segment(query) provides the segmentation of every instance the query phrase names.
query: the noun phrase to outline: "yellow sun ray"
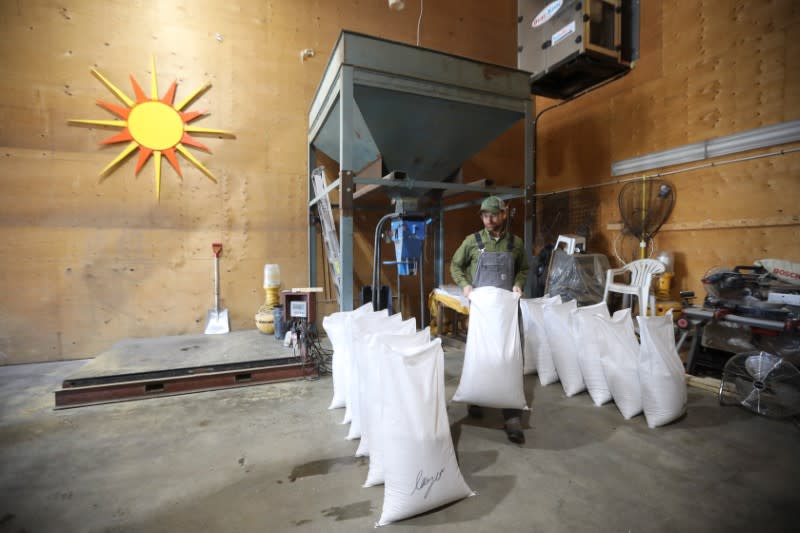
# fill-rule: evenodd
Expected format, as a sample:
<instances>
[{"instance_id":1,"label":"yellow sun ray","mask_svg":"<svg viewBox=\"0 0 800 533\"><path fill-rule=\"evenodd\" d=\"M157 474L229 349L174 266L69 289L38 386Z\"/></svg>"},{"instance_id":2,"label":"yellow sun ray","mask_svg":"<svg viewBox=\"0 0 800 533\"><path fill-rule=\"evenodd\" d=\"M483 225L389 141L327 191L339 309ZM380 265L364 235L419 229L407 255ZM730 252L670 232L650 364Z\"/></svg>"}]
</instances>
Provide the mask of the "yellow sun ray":
<instances>
[{"instance_id":1,"label":"yellow sun ray","mask_svg":"<svg viewBox=\"0 0 800 533\"><path fill-rule=\"evenodd\" d=\"M199 133L212 134L216 134L229 137L236 137L233 133L225 130L215 129L192 126L187 125L183 128L186 132Z\"/></svg>"},{"instance_id":2,"label":"yellow sun ray","mask_svg":"<svg viewBox=\"0 0 800 533\"><path fill-rule=\"evenodd\" d=\"M113 160L101 171L101 176L105 176L119 163L123 160L135 150L139 147L138 143L132 140L125 149Z\"/></svg>"},{"instance_id":3,"label":"yellow sun ray","mask_svg":"<svg viewBox=\"0 0 800 533\"><path fill-rule=\"evenodd\" d=\"M158 94L156 74L156 67L155 56L152 57L151 80L151 97L154 101L158 99Z\"/></svg>"},{"instance_id":4,"label":"yellow sun ray","mask_svg":"<svg viewBox=\"0 0 800 533\"><path fill-rule=\"evenodd\" d=\"M67 123L74 124L79 124L98 125L105 126L124 127L127 125L127 121L117 120L108 120L70 119Z\"/></svg>"},{"instance_id":5,"label":"yellow sun ray","mask_svg":"<svg viewBox=\"0 0 800 533\"><path fill-rule=\"evenodd\" d=\"M95 69L91 69L91 73L97 78L114 94L124 103L129 107L134 107L134 102L130 98L103 76L100 72Z\"/></svg>"},{"instance_id":6,"label":"yellow sun ray","mask_svg":"<svg viewBox=\"0 0 800 533\"><path fill-rule=\"evenodd\" d=\"M212 181L216 183L217 181L216 177L198 160L185 148L184 148L182 144L178 144L175 148L179 152L191 162Z\"/></svg>"},{"instance_id":7,"label":"yellow sun ray","mask_svg":"<svg viewBox=\"0 0 800 533\"><path fill-rule=\"evenodd\" d=\"M98 105L124 120L83 119L69 119L69 123L75 125L89 125L122 128L120 132L102 141L101 144L129 143L101 172L101 181L138 148L139 158L134 171L137 176L152 154L153 158L156 197L160 201L161 182L163 157L173 167L178 176L182 178L182 171L176 153L180 154L212 181L217 183L217 178L188 150L186 146L210 152L206 146L192 137L189 133L217 135L235 139L235 134L226 130L189 126L190 122L206 114L206 111L181 111L212 86L207 82L191 93L177 105L173 105L177 84L174 80L162 98L158 98L158 88L156 62L154 55L151 60L150 97L144 92L135 78L131 74L130 79L135 95L135 100L113 84L95 69L91 69L92 74L128 108L98 100Z\"/></svg>"},{"instance_id":8,"label":"yellow sun ray","mask_svg":"<svg viewBox=\"0 0 800 533\"><path fill-rule=\"evenodd\" d=\"M154 159L155 179L156 195L160 200L161 178L161 151L157 151L153 153Z\"/></svg>"},{"instance_id":9,"label":"yellow sun ray","mask_svg":"<svg viewBox=\"0 0 800 533\"><path fill-rule=\"evenodd\" d=\"M186 98L174 107L176 110L180 111L202 93L209 89L212 85L209 83L207 83L202 86L192 93Z\"/></svg>"}]
</instances>

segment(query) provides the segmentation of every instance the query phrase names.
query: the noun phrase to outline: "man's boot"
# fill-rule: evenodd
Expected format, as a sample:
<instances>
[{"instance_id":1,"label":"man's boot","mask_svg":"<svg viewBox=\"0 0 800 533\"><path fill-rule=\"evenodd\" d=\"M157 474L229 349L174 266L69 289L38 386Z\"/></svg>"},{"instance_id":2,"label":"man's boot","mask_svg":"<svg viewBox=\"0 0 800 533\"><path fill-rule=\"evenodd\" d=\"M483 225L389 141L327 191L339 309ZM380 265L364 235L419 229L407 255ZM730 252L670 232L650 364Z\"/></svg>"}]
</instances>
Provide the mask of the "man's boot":
<instances>
[{"instance_id":1,"label":"man's boot","mask_svg":"<svg viewBox=\"0 0 800 533\"><path fill-rule=\"evenodd\" d=\"M482 419L483 417L483 411L481 407L482 406L474 405L468 405L468 413L470 417L477 419Z\"/></svg>"},{"instance_id":2,"label":"man's boot","mask_svg":"<svg viewBox=\"0 0 800 533\"><path fill-rule=\"evenodd\" d=\"M525 444L525 437L522 428L520 420L517 416L506 420L504 428L508 438L512 443L521 444Z\"/></svg>"}]
</instances>

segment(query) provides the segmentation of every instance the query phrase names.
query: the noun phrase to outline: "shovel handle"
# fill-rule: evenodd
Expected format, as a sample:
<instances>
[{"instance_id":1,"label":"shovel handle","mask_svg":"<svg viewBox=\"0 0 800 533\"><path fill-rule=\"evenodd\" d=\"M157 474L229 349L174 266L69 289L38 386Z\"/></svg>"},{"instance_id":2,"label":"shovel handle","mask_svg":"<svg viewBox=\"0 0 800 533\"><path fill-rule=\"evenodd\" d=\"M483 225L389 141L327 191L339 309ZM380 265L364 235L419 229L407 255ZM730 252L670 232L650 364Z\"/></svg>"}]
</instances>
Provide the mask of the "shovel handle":
<instances>
[{"instance_id":1,"label":"shovel handle","mask_svg":"<svg viewBox=\"0 0 800 533\"><path fill-rule=\"evenodd\" d=\"M212 249L215 256L215 257L219 257L223 247L222 243L212 243Z\"/></svg>"}]
</instances>

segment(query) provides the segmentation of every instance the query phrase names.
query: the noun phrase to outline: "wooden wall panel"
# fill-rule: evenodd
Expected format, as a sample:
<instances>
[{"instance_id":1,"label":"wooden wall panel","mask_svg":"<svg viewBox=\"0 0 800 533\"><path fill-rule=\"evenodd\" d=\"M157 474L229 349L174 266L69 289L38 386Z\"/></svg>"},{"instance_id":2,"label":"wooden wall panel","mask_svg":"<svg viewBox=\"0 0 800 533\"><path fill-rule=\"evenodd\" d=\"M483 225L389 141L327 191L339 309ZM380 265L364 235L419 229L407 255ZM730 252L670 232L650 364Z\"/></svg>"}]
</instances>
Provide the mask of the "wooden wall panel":
<instances>
[{"instance_id":1,"label":"wooden wall panel","mask_svg":"<svg viewBox=\"0 0 800 533\"><path fill-rule=\"evenodd\" d=\"M599 222L588 243L593 249L612 255L620 219L616 198L621 187L614 182L636 176L610 177L610 162L800 118L800 49L794 34L800 22L800 5L788 0L763 2L704 0L696 2L642 2L642 56L633 72L610 85L617 86L612 94L607 86L544 114L539 126L541 155L536 169L539 192L555 192L578 183L586 160L600 167L593 174ZM674 251L677 265L676 287L704 294L700 280L711 267L750 264L759 258L778 257L800 262L800 152L671 174L665 178L674 184L677 197L675 209L657 238L657 248ZM785 148L798 149L798 144L744 154L750 156ZM589 100L593 97L608 96L608 104ZM679 170L681 166L648 172ZM541 108L553 104L540 99ZM580 160L565 164L554 163L572 159ZM719 158L718 164L735 156ZM558 202L558 194L548 201Z\"/></svg>"},{"instance_id":2,"label":"wooden wall panel","mask_svg":"<svg viewBox=\"0 0 800 533\"><path fill-rule=\"evenodd\" d=\"M0 54L3 58L0 86L0 206L0 292L9 296L0 300L0 364L92 356L122 337L178 334L203 331L207 309L213 305L213 241L225 243L221 263L221 303L231 311L233 329L254 328L253 315L264 300L262 273L264 263L279 263L284 287L307 285L306 137L308 108L336 39L343 28L410 43L416 42L420 3L412 0L398 13L379 0L248 0L181 2L142 2L78 0L67 5L49 0L0 3ZM67 125L68 118L113 118L94 102L99 99L116 103L116 99L89 71L94 67L124 92L131 94L130 75L148 90L153 56L161 95L173 80L178 82L176 102L207 82L213 85L188 108L210 112L195 124L234 131L236 139L201 136L213 153L193 152L220 180L216 185L182 158L182 179L164 162L160 202L155 201L153 161L134 177L135 158L130 158L103 181L97 175L123 148L118 145L103 148L97 144L119 130ZM425 4L420 33L421 45L490 62L513 65L515 58L515 2L505 1L492 6L480 0L442 0ZM490 175L518 179L522 156L521 127L497 144L487 150L475 168ZM374 221L370 217L356 233L358 283L368 283ZM311 48L317 55L301 62L300 51ZM417 291L410 287L405 306L410 308Z\"/></svg>"}]
</instances>

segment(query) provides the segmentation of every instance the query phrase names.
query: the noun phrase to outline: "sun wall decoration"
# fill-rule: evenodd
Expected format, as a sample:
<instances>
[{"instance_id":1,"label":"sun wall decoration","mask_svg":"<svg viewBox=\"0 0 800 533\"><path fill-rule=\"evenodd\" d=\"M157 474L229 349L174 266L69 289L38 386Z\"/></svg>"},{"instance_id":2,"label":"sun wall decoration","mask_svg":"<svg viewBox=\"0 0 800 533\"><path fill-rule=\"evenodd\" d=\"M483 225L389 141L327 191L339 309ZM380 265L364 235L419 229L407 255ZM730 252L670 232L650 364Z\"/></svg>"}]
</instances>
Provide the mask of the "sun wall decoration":
<instances>
[{"instance_id":1,"label":"sun wall decoration","mask_svg":"<svg viewBox=\"0 0 800 533\"><path fill-rule=\"evenodd\" d=\"M68 122L74 124L122 128L122 131L100 142L104 145L128 142L127 146L99 173L103 179L138 148L139 156L135 171L136 176L152 155L154 160L156 198L160 200L162 155L163 155L182 179L182 173L176 152L182 155L212 181L216 183L218 179L185 147L189 146L211 153L207 147L189 134L208 134L234 138L234 134L227 131L189 125L193 121L206 115L207 111L182 111L193 101L211 87L210 83L204 84L179 103L173 104L178 82L174 80L162 98L158 97L155 57L153 57L149 98L131 74L130 79L135 95L135 101L115 86L95 69L91 69L92 74L112 92L126 107L98 100L97 104L117 116L122 120L73 119Z\"/></svg>"}]
</instances>

